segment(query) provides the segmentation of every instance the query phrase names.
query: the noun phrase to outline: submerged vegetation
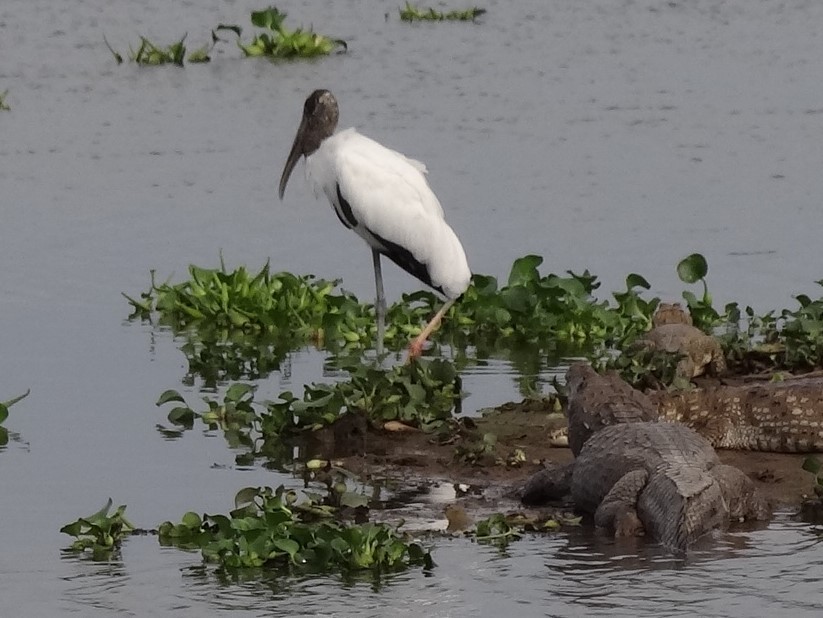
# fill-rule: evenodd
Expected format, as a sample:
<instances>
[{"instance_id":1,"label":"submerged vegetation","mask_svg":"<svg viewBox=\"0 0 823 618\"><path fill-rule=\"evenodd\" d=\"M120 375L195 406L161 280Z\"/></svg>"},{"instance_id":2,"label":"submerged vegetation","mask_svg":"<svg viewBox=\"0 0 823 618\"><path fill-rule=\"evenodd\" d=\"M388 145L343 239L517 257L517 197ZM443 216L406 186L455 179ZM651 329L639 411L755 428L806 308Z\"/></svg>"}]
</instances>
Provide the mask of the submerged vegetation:
<instances>
[{"instance_id":1,"label":"submerged vegetation","mask_svg":"<svg viewBox=\"0 0 823 618\"><path fill-rule=\"evenodd\" d=\"M166 64L172 64L183 67L185 59L192 63L202 63L211 61L211 52L217 44L224 41L217 33L229 30L237 35L237 45L246 57L264 56L273 59L311 58L329 54L338 49L347 50L347 45L345 41L328 37L302 28L290 30L283 25L286 15L275 7L251 12L251 24L264 30L256 34L249 43L242 42L242 28L237 25L220 24L211 30L211 42L195 50L186 58L185 34L178 41L166 46L156 44L144 36L140 36L140 44L137 51L130 50L129 59L140 65L154 66ZM104 42L118 64L123 63L123 56L112 47L104 36Z\"/></svg>"},{"instance_id":2,"label":"submerged vegetation","mask_svg":"<svg viewBox=\"0 0 823 618\"><path fill-rule=\"evenodd\" d=\"M406 1L405 6L399 10L401 20L410 22L417 21L473 21L478 17L486 13L485 9L475 7L463 10L438 11L433 8L421 8Z\"/></svg>"},{"instance_id":3,"label":"submerged vegetation","mask_svg":"<svg viewBox=\"0 0 823 618\"><path fill-rule=\"evenodd\" d=\"M479 543L493 545L503 550L513 541L519 540L525 532L555 532L563 526L579 526L583 518L570 515L543 517L528 517L522 514L509 514L496 513L478 522L473 532L473 538Z\"/></svg>"}]
</instances>

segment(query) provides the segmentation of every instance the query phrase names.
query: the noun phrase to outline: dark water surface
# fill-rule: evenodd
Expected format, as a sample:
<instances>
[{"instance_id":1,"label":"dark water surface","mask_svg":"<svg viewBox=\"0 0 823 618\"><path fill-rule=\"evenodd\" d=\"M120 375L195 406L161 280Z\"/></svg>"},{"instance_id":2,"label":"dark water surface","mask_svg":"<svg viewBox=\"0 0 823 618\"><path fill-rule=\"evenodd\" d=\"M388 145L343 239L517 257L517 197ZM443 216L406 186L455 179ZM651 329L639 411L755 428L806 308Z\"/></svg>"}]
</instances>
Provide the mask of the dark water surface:
<instances>
[{"instance_id":1,"label":"dark water surface","mask_svg":"<svg viewBox=\"0 0 823 618\"><path fill-rule=\"evenodd\" d=\"M165 44L187 32L190 50L204 43L217 23L248 23L248 13L264 4L244 1L4 0L0 5L0 92L7 89L11 112L0 112L0 398L33 389L5 423L15 438L0 454L0 614L13 616L210 615L444 616L551 615L820 615L823 598L819 584L823 551L809 527L780 517L765 530L727 535L683 564L648 547L621 548L581 534L524 540L504 554L460 540L436 542L438 567L429 578L416 570L386 579L382 588L330 579L225 582L197 569L200 557L159 547L153 538L129 539L118 562L103 564L59 556L68 539L58 528L113 498L139 526L151 527L188 511L225 512L239 487L286 481L268 470L234 470L234 456L220 437L193 432L169 442L154 430L166 417L153 403L166 388L180 388L186 362L169 335L124 321L129 309L119 293L146 289L149 270L182 278L189 263L215 267L221 249L229 266L259 267L270 257L275 269L338 278L364 299L372 294L369 252L296 177L281 204L275 187L307 93L318 86L334 90L341 104L341 121L427 163L431 181L477 272L505 277L512 260L529 252L544 255L546 272L589 269L602 278L604 294L622 288L625 275L639 271L666 299L680 296L674 264L693 250L707 255L714 298L768 309L794 307L793 294L820 296L813 281L821 279L823 79L823 4L812 1L767 2L754 0L490 2L482 24L403 25L395 13L401 2L291 2L283 6L294 26L301 22L349 41L349 53L315 62L288 64L243 60L229 43L210 65L141 69L129 63L117 67L102 41L103 33L122 53L143 34ZM516 377L502 362L466 377L468 411L517 397ZM273 376L260 386L262 397L320 378L323 358L303 352L292 357L290 374ZM418 287L409 277L386 267L388 297Z\"/></svg>"}]
</instances>

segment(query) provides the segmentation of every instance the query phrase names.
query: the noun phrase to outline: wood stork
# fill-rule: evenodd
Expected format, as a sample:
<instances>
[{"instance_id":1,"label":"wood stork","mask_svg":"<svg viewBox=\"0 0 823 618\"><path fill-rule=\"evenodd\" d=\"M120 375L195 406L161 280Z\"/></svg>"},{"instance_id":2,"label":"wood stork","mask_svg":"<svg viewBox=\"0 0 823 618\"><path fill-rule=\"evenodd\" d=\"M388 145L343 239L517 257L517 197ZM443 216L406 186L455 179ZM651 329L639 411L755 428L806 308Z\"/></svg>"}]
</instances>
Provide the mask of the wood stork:
<instances>
[{"instance_id":1,"label":"wood stork","mask_svg":"<svg viewBox=\"0 0 823 618\"><path fill-rule=\"evenodd\" d=\"M305 101L302 119L280 179L279 195L282 200L289 177L301 156L305 157L307 179L313 184L315 195L325 194L342 224L357 233L372 249L376 289L377 353L382 355L385 326L385 305L380 258L381 254L446 297L445 303L409 346L409 359L416 358L422 353L423 344L450 307L467 289L471 276L464 250L454 231L445 221L442 207L426 181L424 165L382 145L351 128L335 133L339 115L338 104L332 93L326 90L316 90Z\"/></svg>"}]
</instances>

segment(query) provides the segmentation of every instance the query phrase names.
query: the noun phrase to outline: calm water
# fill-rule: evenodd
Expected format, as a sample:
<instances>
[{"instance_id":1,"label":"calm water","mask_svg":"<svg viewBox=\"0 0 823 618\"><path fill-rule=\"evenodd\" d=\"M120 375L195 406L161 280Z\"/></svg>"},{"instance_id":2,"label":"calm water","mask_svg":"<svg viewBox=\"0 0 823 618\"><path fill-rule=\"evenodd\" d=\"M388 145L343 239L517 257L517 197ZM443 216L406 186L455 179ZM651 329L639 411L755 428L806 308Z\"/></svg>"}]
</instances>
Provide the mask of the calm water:
<instances>
[{"instance_id":1,"label":"calm water","mask_svg":"<svg viewBox=\"0 0 823 618\"><path fill-rule=\"evenodd\" d=\"M823 551L810 527L780 517L766 530L730 535L681 564L649 547L621 548L582 534L524 540L503 554L462 541L438 541L433 576L414 571L393 577L380 588L336 580L223 582L198 568L199 556L159 548L153 538L129 539L118 563L61 558L59 526L95 509L110 495L138 525L149 527L191 509L224 513L239 486L284 482L271 471L233 469L234 456L220 437L190 432L180 440L166 442L154 428L166 415L153 405L160 391L180 387L186 363L171 337L123 320L129 311L120 293L146 289L149 270L182 278L189 263L214 267L221 249L229 266L259 267L269 257L275 269L337 277L364 299L372 294L369 252L296 177L283 204L276 199L276 184L308 91L323 86L336 92L343 126L358 125L365 133L429 164L430 179L477 272L505 277L512 260L529 252L545 256L545 272L588 269L602 277L605 297L632 271L648 277L657 295L674 299L682 289L673 269L678 259L695 250L707 255L714 298L767 309L793 306L792 294L817 294L820 266L821 125L823 121L823 5L817 2L707 1L487 2L489 13L480 25L403 26L394 12L401 2L288 3L290 20L348 40L351 53L312 63L280 64L243 60L229 43L210 65L148 69L116 65L102 42L103 33L122 53L142 35L167 43L187 32L191 50L208 40L209 29L221 22L247 24L249 11L265 4L242 1L4 0L0 6L0 86L13 110L0 113L0 397L33 389L5 424L16 437L0 455L0 598L8 615L397 615L474 616L497 615L818 615L823 599L818 583ZM466 376L468 411L517 397L516 378L503 363ZM286 375L273 375L260 386L265 397L321 377L323 360L318 354L296 354ZM407 275L386 267L388 297L417 287Z\"/></svg>"}]
</instances>

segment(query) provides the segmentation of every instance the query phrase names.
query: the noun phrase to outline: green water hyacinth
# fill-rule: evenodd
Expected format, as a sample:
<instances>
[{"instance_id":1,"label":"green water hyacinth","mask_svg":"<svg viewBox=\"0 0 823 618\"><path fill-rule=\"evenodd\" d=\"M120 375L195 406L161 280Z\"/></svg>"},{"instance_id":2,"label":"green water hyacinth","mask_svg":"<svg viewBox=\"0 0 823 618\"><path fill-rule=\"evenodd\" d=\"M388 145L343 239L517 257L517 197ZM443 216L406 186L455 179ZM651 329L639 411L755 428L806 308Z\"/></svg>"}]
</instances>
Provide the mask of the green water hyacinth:
<instances>
[{"instance_id":1,"label":"green water hyacinth","mask_svg":"<svg viewBox=\"0 0 823 618\"><path fill-rule=\"evenodd\" d=\"M82 552L89 549L94 560L105 560L116 550L120 548L123 538L129 535L135 528L124 516L126 505L118 506L113 513L109 513L113 500L109 499L104 507L88 517L82 517L75 521L62 527L60 532L76 538L68 551Z\"/></svg>"},{"instance_id":2,"label":"green water hyacinth","mask_svg":"<svg viewBox=\"0 0 823 618\"><path fill-rule=\"evenodd\" d=\"M314 572L371 570L376 573L400 570L413 566L434 567L431 554L418 543L386 524L349 524L333 519L334 510L311 499L299 502L296 493L281 486L274 490L268 487L242 489L235 497L235 509L227 515L199 515L193 512L186 513L180 523L164 522L158 529L160 542L186 549L199 549L205 561L216 563L223 569L231 571L250 568L271 568L291 572Z\"/></svg>"},{"instance_id":3,"label":"green water hyacinth","mask_svg":"<svg viewBox=\"0 0 823 618\"><path fill-rule=\"evenodd\" d=\"M156 284L153 272L151 288L136 298L124 294L133 308L132 318L151 319L156 316L160 325L170 326L177 334L191 328L202 337L219 333L223 340L230 340L233 332L275 337L291 349L313 342L333 351L365 349L373 344L375 331L373 305L360 303L354 295L337 290L338 282L284 273L270 274L268 264L254 276L243 267L229 273L222 264L219 270L189 267L190 280L177 284ZM437 336L458 348L473 346L489 349L499 346L558 344L593 345L647 329L658 300L644 301L637 292L650 286L640 275L627 276L627 291L615 294L617 308L592 296L600 284L590 273L542 276L537 270L543 258L531 255L514 261L507 285L499 286L496 278L477 274L458 305L450 310ZM402 349L435 311L440 301L433 292L421 291L405 295L388 309L385 340L390 349Z\"/></svg>"},{"instance_id":4,"label":"green water hyacinth","mask_svg":"<svg viewBox=\"0 0 823 618\"><path fill-rule=\"evenodd\" d=\"M172 64L183 67L185 59L190 63L205 63L211 61L211 52L217 44L224 41L217 33L224 31L233 32L237 37L237 45L246 57L255 57L262 56L274 59L312 58L330 54L336 50L346 51L348 43L339 39L335 39L300 28L291 31L283 25L286 15L274 7L250 13L252 25L264 30L255 35L249 43L242 42L242 29L239 25L220 24L211 30L211 42L195 50L186 57L185 34L179 41L167 46L157 45L146 37L140 36L140 45L136 51L130 50L129 58L138 65L153 66ZM104 35L103 41L119 65L123 62L123 56L111 46ZM2 109L2 99L0 99L0 109Z\"/></svg>"},{"instance_id":5,"label":"green water hyacinth","mask_svg":"<svg viewBox=\"0 0 823 618\"><path fill-rule=\"evenodd\" d=\"M323 325L335 322L328 317L344 312L358 318L366 312L353 295L346 293L334 293L339 282L316 279L312 276L298 276L283 272L271 274L268 263L258 272L252 275L243 266L229 273L222 262L220 269L206 269L195 266L189 266L189 280L173 285L168 283L156 284L153 272L151 288L137 299L124 295L135 310L131 317L148 319L154 311L159 315L159 324L170 327L177 332L190 328L205 330L234 331L279 337L302 343L323 338ZM357 319L346 325L350 328L358 328L363 324Z\"/></svg>"},{"instance_id":6,"label":"green water hyacinth","mask_svg":"<svg viewBox=\"0 0 823 618\"><path fill-rule=\"evenodd\" d=\"M340 282L284 273L270 274L268 264L255 275L241 267L230 273L221 262L220 269L189 268L190 279L177 284L152 282L150 289L137 297L126 296L134 311L131 316L169 327L184 339L183 350L189 362L188 384L200 375L210 387L226 380L257 379L276 369L290 351L312 344L336 355L359 354L372 346L375 339L374 305L360 302L355 296L338 288ZM632 273L625 278L625 290L611 293L612 300L599 300L596 295L601 283L591 273L541 274L542 256L528 255L514 261L505 285L494 277L477 273L460 301L450 309L431 342L455 349L460 363L468 362L467 350L477 359L508 355L516 366L536 368L547 354L612 359L649 328L660 299L643 297L650 285L643 276ZM677 272L685 283L703 285L702 296L687 290L682 293L695 325L706 332L717 332L731 368L747 371L782 369L806 371L823 364L823 298L797 295L800 309L756 315L752 309L731 302L721 310L714 307L706 279L709 269L704 257L694 253L680 262ZM400 350L416 335L442 302L433 292L420 291L406 295L388 308L385 341L388 350ZM668 361L657 358L664 373Z\"/></svg>"},{"instance_id":7,"label":"green water hyacinth","mask_svg":"<svg viewBox=\"0 0 823 618\"><path fill-rule=\"evenodd\" d=\"M452 418L452 412L460 399L460 385L454 365L445 360L436 359L395 366L388 370L362 364L346 366L350 378L331 384L315 383L305 386L303 398L297 398L290 392L281 393L279 400L268 404L268 414L262 423L263 434L278 433L295 421L300 426L317 428L334 421L346 412L365 415L368 420L381 424L387 421L396 420L430 431L439 429Z\"/></svg>"},{"instance_id":8,"label":"green water hyacinth","mask_svg":"<svg viewBox=\"0 0 823 618\"><path fill-rule=\"evenodd\" d=\"M398 420L426 431L446 429L461 398L460 385L455 366L445 360L435 359L384 369L359 363L342 365L349 378L333 383L313 383L305 386L302 397L295 396L291 391L282 392L276 401L254 401L256 386L236 382L228 387L222 399L205 397L206 409L197 410L187 404L184 397L177 390L167 390L158 399L157 406L172 406L167 415L168 420L176 429L158 428L166 437L173 438L192 428L198 419L212 430L220 430L231 447L245 452L238 456L238 461L248 465L257 457L278 458L283 455L283 445L312 431L328 426L347 414L361 415L370 423L381 425L387 421Z\"/></svg>"},{"instance_id":9,"label":"green water hyacinth","mask_svg":"<svg viewBox=\"0 0 823 618\"><path fill-rule=\"evenodd\" d=\"M486 13L485 9L475 7L463 10L438 11L433 8L421 8L407 2L405 6L399 10L401 20L410 22L417 21L473 21L478 17Z\"/></svg>"},{"instance_id":10,"label":"green water hyacinth","mask_svg":"<svg viewBox=\"0 0 823 618\"><path fill-rule=\"evenodd\" d=\"M147 66L156 66L168 64L173 64L182 67L184 63L186 48L184 43L186 36L185 34L180 40L167 46L157 45L147 38L142 36L140 38L140 44L136 52L130 48L129 59L140 65ZM106 46L114 58L118 65L123 63L123 56L115 50L104 36L103 39Z\"/></svg>"},{"instance_id":11,"label":"green water hyacinth","mask_svg":"<svg viewBox=\"0 0 823 618\"><path fill-rule=\"evenodd\" d=\"M183 66L186 49L184 42L187 35L184 35L180 40L167 46L157 46L145 37L140 37L141 43L137 50L131 52L130 56L133 61L140 65L146 65L153 66L167 64L173 64L181 67Z\"/></svg>"},{"instance_id":12,"label":"green water hyacinth","mask_svg":"<svg viewBox=\"0 0 823 618\"><path fill-rule=\"evenodd\" d=\"M287 15L280 11L274 6L264 10L252 12L251 19L253 25L265 31L256 34L250 43L244 43L238 39L238 45L245 55L251 57L265 56L271 58L291 59L296 58L309 58L318 56L327 55L337 49L347 50L347 45L345 41L318 34L312 31L299 28L295 30L288 30L283 23Z\"/></svg>"}]
</instances>

